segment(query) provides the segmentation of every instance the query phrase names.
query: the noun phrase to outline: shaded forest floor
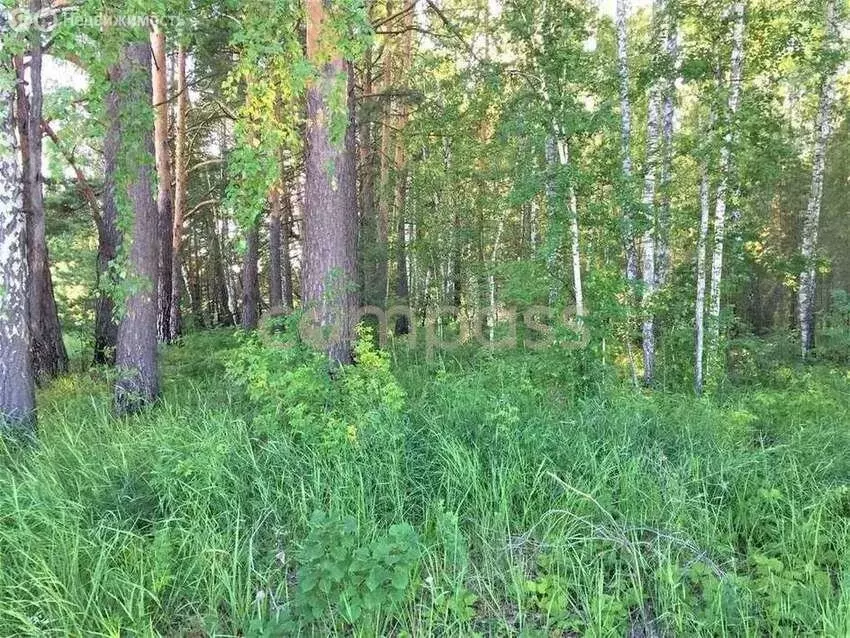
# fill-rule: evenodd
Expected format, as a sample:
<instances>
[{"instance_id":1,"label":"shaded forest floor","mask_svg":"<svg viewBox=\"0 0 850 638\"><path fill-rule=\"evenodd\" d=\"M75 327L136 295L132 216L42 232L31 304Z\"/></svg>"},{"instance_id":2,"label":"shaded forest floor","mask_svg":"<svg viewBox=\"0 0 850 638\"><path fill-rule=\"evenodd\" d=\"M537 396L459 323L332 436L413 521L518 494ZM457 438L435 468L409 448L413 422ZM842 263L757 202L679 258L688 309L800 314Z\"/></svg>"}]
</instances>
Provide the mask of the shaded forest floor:
<instances>
[{"instance_id":1,"label":"shaded forest floor","mask_svg":"<svg viewBox=\"0 0 850 638\"><path fill-rule=\"evenodd\" d=\"M850 635L850 379L846 368L771 366L718 398L697 400L685 394L638 392L560 353L459 353L431 361L400 351L386 357L365 346L358 351L359 365L331 381L321 360L295 346L268 348L255 339L207 331L165 350L163 402L141 415L121 420L111 417L108 373L95 370L61 379L40 393L40 448L0 450L0 636L255 636L312 635L677 636Z\"/></svg>"}]
</instances>

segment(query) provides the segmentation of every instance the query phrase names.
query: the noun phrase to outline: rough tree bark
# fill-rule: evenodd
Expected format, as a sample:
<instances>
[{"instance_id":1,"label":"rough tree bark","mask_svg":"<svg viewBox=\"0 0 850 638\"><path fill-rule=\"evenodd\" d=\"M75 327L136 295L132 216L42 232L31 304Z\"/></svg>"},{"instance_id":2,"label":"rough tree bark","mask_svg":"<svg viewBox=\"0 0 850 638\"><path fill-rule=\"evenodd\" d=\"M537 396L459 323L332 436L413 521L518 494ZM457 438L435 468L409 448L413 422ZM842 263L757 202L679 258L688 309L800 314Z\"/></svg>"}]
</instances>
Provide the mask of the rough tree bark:
<instances>
[{"instance_id":1,"label":"rough tree bark","mask_svg":"<svg viewBox=\"0 0 850 638\"><path fill-rule=\"evenodd\" d=\"M322 27L326 17L324 0L305 0L307 20L307 58L321 63L318 77L309 85L307 99L306 184L304 222L304 244L302 296L306 307L322 333L321 340L333 362L346 363L351 362L351 344L354 316L356 273L356 202L354 157L353 96L350 66L333 47L333 43L322 39ZM331 139L330 119L345 117L345 129L342 139ZM348 100L334 99L333 91L347 84ZM348 103L344 113L333 113L333 103ZM337 79L341 77L346 79L341 84Z\"/></svg>"},{"instance_id":2,"label":"rough tree bark","mask_svg":"<svg viewBox=\"0 0 850 638\"><path fill-rule=\"evenodd\" d=\"M810 355L814 346L815 328L814 314L816 281L815 256L817 246L819 219L822 200L827 146L831 131L831 112L835 89L835 72L830 69L825 73L820 85L819 104L815 125L815 143L813 157L810 192L804 217L801 248L802 255L805 266L799 277L798 308L798 317L801 342L801 354L804 359ZM826 47L830 46L837 35L838 29L835 0L827 0L826 11Z\"/></svg>"},{"instance_id":3,"label":"rough tree bark","mask_svg":"<svg viewBox=\"0 0 850 638\"><path fill-rule=\"evenodd\" d=\"M709 361L719 358L720 334L721 286L723 266L727 196L731 165L735 120L740 100L743 65L745 13L744 1L736 0L731 4L729 13L733 21L733 34L729 94L726 112L724 137L720 152L714 221L714 243L711 266L711 279L709 289L708 331L709 335Z\"/></svg>"},{"instance_id":4,"label":"rough tree bark","mask_svg":"<svg viewBox=\"0 0 850 638\"><path fill-rule=\"evenodd\" d=\"M0 296L0 427L21 429L26 433L33 433L35 411L34 384L28 315L28 266L26 252L26 223L17 158L17 145L13 115L14 91L11 86L0 86L0 288L3 292ZM9 25L7 11L0 7L0 39L5 34Z\"/></svg>"},{"instance_id":5,"label":"rough tree bark","mask_svg":"<svg viewBox=\"0 0 850 638\"><path fill-rule=\"evenodd\" d=\"M40 29L34 28L30 34L30 102L26 119L28 155L25 187L29 192L25 199L29 206L27 210L27 249L30 273L29 306L33 368L37 381L44 381L66 371L68 366L68 356L63 342L50 269L45 226L46 221L43 191L42 157L43 141L41 126L43 115L42 71L42 46ZM41 0L30 0L28 9L36 15L41 9Z\"/></svg>"},{"instance_id":6,"label":"rough tree bark","mask_svg":"<svg viewBox=\"0 0 850 638\"><path fill-rule=\"evenodd\" d=\"M282 282L281 245L282 221L282 200L284 196L282 185L276 184L271 190L269 198L270 207L269 226L269 305L271 309L276 310L281 309L283 286Z\"/></svg>"},{"instance_id":7,"label":"rough tree bark","mask_svg":"<svg viewBox=\"0 0 850 638\"><path fill-rule=\"evenodd\" d=\"M176 69L177 83L177 104L175 116L175 177L174 196L171 256L172 263L170 271L172 276L170 309L170 333L174 339L181 334L181 321L180 306L182 289L180 280L182 270L181 253L183 226L186 204L187 165L186 148L187 119L189 104L186 76L186 48L181 44L178 48Z\"/></svg>"},{"instance_id":8,"label":"rough tree bark","mask_svg":"<svg viewBox=\"0 0 850 638\"><path fill-rule=\"evenodd\" d=\"M120 81L120 70L117 65L107 71L109 85L104 104L106 127L104 142L104 180L102 214L102 222L98 227L98 247L96 265L98 290L95 309L94 363L110 365L115 364L118 332L118 325L115 319L115 306L112 294L116 283L111 265L116 258L121 238L118 226L117 193L118 160L121 141L120 102L117 86Z\"/></svg>"},{"instance_id":9,"label":"rough tree bark","mask_svg":"<svg viewBox=\"0 0 850 638\"><path fill-rule=\"evenodd\" d=\"M120 71L119 93L122 132L121 143L121 165L126 168L126 197L132 208L132 223L129 237L123 238L127 245L127 270L131 279L129 293L126 297L123 315L119 326L116 362L119 374L115 389L115 409L120 415L136 411L156 398L159 388L157 353L157 314L156 291L159 244L157 236L158 218L153 192L155 155L153 127L137 116L139 105L151 104L152 98L150 44L145 40L124 45L119 65Z\"/></svg>"},{"instance_id":10,"label":"rough tree bark","mask_svg":"<svg viewBox=\"0 0 850 638\"><path fill-rule=\"evenodd\" d=\"M259 314L258 252L259 234L258 224L254 223L246 232L246 247L242 271L242 305L241 328L247 331L257 329Z\"/></svg>"},{"instance_id":11,"label":"rough tree bark","mask_svg":"<svg viewBox=\"0 0 850 638\"><path fill-rule=\"evenodd\" d=\"M173 226L171 158L168 136L169 132L166 57L166 37L160 27L154 23L151 35L151 44L153 59L152 80L154 113L155 111L154 129L156 156L157 182L157 207L159 220L158 235L160 241L157 296L158 302L157 327L159 340L167 343L172 341L177 335L171 331L171 305L173 297L172 289L174 277L172 272Z\"/></svg>"}]
</instances>

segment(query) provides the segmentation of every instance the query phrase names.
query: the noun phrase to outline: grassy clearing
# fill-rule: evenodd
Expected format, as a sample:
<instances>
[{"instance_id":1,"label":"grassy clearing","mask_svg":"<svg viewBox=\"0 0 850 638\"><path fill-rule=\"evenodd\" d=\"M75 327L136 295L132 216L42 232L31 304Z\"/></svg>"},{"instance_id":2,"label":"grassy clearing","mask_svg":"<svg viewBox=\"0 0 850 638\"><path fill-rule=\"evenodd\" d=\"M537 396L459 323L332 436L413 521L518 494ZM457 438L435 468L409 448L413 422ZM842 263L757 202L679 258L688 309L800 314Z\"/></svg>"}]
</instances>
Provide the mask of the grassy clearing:
<instances>
[{"instance_id":1,"label":"grassy clearing","mask_svg":"<svg viewBox=\"0 0 850 638\"><path fill-rule=\"evenodd\" d=\"M4 449L0 463L0 634L12 636L394 635L615 636L653 629L672 636L850 635L850 381L845 370L773 366L758 385L734 388L712 401L664 393L645 395L565 366L557 354L467 355L425 362L407 354L394 364L365 347L358 369L331 383L319 362L296 348L272 349L214 332L195 335L165 354L165 398L142 416L118 421L110 415L108 385L97 371L60 380L40 396L40 448L33 450Z\"/></svg>"}]
</instances>

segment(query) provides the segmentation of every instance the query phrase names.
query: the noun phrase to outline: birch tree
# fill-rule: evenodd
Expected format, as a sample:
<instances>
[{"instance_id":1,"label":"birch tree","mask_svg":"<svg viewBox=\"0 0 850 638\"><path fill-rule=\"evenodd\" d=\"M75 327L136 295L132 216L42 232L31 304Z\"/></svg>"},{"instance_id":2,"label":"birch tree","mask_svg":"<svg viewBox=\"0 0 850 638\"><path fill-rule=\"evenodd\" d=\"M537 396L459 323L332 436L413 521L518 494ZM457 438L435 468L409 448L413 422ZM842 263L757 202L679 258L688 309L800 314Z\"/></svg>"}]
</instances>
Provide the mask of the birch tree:
<instances>
[{"instance_id":1,"label":"birch tree","mask_svg":"<svg viewBox=\"0 0 850 638\"><path fill-rule=\"evenodd\" d=\"M32 428L34 416L34 384L28 315L28 285L29 271L26 252L26 223L17 157L17 145L13 115L14 83L4 66L0 64L0 427ZM7 10L0 5L0 54L4 55L3 38L7 37L9 23Z\"/></svg>"},{"instance_id":2,"label":"birch tree","mask_svg":"<svg viewBox=\"0 0 850 638\"><path fill-rule=\"evenodd\" d=\"M815 258L817 246L819 220L822 202L827 145L831 134L831 112L835 89L835 69L826 68L820 83L819 102L814 130L815 136L810 191L804 217L801 247L804 268L799 276L798 315L802 358L807 358L813 349L815 328L814 316L816 277ZM838 21L835 0L826 0L826 35L824 47L828 51L834 46L838 33Z\"/></svg>"},{"instance_id":3,"label":"birch tree","mask_svg":"<svg viewBox=\"0 0 850 638\"><path fill-rule=\"evenodd\" d=\"M732 46L728 101L725 118L723 140L720 151L714 220L714 244L712 253L708 316L709 322L709 354L712 359L719 356L720 336L721 286L723 267L727 196L730 178L735 127L735 120L740 102L744 52L745 6L743 1L736 0L729 6L729 16L732 21Z\"/></svg>"},{"instance_id":4,"label":"birch tree","mask_svg":"<svg viewBox=\"0 0 850 638\"><path fill-rule=\"evenodd\" d=\"M617 0L616 5L617 67L619 83L620 112L621 160L621 169L623 178L628 189L632 178L631 141L631 106L629 84L627 18L629 5L628 0ZM638 273L637 256L634 241L634 227L633 212L628 197L623 209L623 228L626 259L625 273L627 280L631 283L637 280Z\"/></svg>"}]
</instances>

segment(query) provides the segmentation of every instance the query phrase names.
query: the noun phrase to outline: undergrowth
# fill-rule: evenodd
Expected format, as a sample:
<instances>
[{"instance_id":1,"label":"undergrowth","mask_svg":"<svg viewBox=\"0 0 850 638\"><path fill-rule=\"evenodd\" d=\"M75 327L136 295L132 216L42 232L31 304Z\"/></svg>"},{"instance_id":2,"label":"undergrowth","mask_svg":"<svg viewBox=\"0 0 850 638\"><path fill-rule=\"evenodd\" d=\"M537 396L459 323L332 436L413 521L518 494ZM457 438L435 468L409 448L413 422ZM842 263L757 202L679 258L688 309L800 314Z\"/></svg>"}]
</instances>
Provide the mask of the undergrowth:
<instances>
[{"instance_id":1,"label":"undergrowth","mask_svg":"<svg viewBox=\"0 0 850 638\"><path fill-rule=\"evenodd\" d=\"M648 635L681 636L850 635L850 399L848 373L838 368L774 366L759 370L759 383L740 383L709 400L663 392L641 393L620 384L603 369L578 368L564 353L455 353L428 360L402 349L380 354L361 338L355 367L335 371L284 333L279 337L234 336L225 332L199 333L165 352L165 397L147 413L124 419L111 417L107 378L98 370L61 379L41 393L37 449L3 448L0 454L0 634L10 636L376 636L603 636Z\"/></svg>"}]
</instances>

